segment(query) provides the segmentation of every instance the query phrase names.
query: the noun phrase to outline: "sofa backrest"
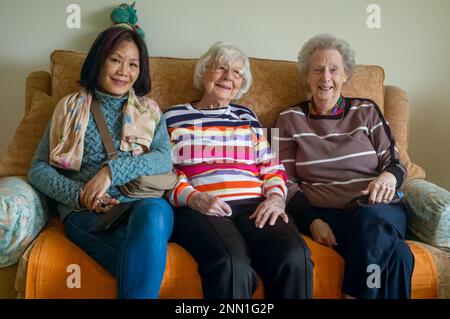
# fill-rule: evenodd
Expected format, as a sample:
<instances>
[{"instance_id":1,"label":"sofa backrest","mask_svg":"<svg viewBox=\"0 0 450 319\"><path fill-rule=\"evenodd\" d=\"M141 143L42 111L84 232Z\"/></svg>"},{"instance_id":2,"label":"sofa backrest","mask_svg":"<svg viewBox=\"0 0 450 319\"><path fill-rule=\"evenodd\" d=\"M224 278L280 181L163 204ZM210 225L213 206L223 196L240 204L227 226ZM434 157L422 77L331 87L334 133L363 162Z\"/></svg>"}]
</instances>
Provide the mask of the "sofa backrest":
<instances>
[{"instance_id":1,"label":"sofa backrest","mask_svg":"<svg viewBox=\"0 0 450 319\"><path fill-rule=\"evenodd\" d=\"M241 99L234 102L249 107L255 111L264 127L272 127L280 111L284 108L303 101L308 98L303 86L303 82L298 75L297 62L265 59L250 58L253 83L249 91ZM149 57L151 71L152 87L150 95L160 106L163 111L173 105L193 101L199 99L201 94L193 85L193 73L197 59L190 59L159 57ZM79 89L79 83L80 71L86 54L68 51L54 51L51 56L51 95L55 98L60 98ZM354 74L344 85L343 92L344 96L368 98L376 102L383 111L384 105L384 70L378 66L358 65Z\"/></svg>"}]
</instances>

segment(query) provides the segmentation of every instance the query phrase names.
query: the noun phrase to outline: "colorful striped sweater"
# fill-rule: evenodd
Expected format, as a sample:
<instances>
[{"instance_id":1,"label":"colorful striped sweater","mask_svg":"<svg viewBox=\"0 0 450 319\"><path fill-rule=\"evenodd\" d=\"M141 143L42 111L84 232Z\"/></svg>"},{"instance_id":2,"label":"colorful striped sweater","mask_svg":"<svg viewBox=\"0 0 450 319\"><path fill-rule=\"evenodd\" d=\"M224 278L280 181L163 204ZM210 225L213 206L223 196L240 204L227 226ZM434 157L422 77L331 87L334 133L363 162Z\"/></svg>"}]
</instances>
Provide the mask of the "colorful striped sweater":
<instances>
[{"instance_id":1,"label":"colorful striped sweater","mask_svg":"<svg viewBox=\"0 0 450 319\"><path fill-rule=\"evenodd\" d=\"M280 158L285 167L288 178L288 202L296 195L298 200L300 194L308 200L312 206L335 208L343 208L355 198L361 196L360 192L383 171L390 171L397 178L397 189L401 186L406 176L406 170L400 162L398 153L391 130L382 113L376 104L370 100L351 98L345 98L345 109L343 115L309 115L308 102L287 108L280 113L276 125L279 129L279 135L274 137L274 142L279 142Z\"/></svg>"},{"instance_id":2,"label":"colorful striped sweater","mask_svg":"<svg viewBox=\"0 0 450 319\"><path fill-rule=\"evenodd\" d=\"M169 195L171 203L176 206L183 206L187 205L192 194L198 191L206 193L229 201L267 196L272 193L277 193L285 199L287 194L285 183L286 179L284 168L277 160L264 134L264 130L253 112L245 106L231 105L223 108L203 110L196 109L190 104L183 104L171 107L164 113L172 145L172 158L179 175L179 181Z\"/></svg>"}]
</instances>

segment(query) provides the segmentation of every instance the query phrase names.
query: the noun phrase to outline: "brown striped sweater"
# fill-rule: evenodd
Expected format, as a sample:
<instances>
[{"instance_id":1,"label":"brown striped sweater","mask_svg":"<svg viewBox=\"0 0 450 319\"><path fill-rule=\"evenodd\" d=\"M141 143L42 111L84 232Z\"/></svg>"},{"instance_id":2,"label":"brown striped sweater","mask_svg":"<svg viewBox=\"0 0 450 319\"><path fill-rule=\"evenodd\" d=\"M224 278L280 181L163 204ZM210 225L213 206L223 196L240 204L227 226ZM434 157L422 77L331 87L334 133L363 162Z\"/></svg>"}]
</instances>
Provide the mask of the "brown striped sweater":
<instances>
[{"instance_id":1,"label":"brown striped sweater","mask_svg":"<svg viewBox=\"0 0 450 319\"><path fill-rule=\"evenodd\" d=\"M383 171L390 171L397 178L397 190L401 186L406 177L406 170L400 162L395 140L390 128L378 106L372 101L364 99L345 98L346 107L343 115L309 115L308 102L286 108L280 113L276 125L279 130L274 137L274 143L279 142L279 157L285 167L288 179L288 204L295 196L297 201L306 198L312 206L343 209L352 199L361 196L360 192Z\"/></svg>"}]
</instances>

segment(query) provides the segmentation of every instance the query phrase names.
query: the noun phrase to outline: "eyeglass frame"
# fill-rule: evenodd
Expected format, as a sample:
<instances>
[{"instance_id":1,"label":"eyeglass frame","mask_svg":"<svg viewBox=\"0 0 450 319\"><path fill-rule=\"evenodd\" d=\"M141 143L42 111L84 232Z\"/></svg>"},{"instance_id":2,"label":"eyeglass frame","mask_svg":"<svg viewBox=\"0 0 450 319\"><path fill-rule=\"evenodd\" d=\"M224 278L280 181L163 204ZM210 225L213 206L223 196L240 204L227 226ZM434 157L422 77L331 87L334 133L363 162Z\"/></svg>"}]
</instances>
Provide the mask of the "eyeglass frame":
<instances>
[{"instance_id":1,"label":"eyeglass frame","mask_svg":"<svg viewBox=\"0 0 450 319\"><path fill-rule=\"evenodd\" d=\"M227 73L231 73L231 77L234 79L239 80L243 80L245 75L243 69L230 69L230 67L223 64L213 64L208 67L208 70L214 73L217 73L223 75Z\"/></svg>"}]
</instances>

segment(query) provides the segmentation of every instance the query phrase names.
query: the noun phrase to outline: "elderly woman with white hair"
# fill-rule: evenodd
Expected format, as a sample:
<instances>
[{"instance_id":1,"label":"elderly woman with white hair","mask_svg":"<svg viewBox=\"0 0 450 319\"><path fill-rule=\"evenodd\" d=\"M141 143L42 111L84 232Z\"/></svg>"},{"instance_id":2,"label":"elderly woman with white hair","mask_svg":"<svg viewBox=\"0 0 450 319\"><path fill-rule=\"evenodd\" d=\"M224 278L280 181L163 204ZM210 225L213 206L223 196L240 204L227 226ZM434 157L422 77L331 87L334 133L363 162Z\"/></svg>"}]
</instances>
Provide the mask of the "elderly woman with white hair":
<instances>
[{"instance_id":1,"label":"elderly woman with white hair","mask_svg":"<svg viewBox=\"0 0 450 319\"><path fill-rule=\"evenodd\" d=\"M406 170L400 162L393 134L379 107L373 101L363 98L349 98L342 95L342 87L351 75L355 66L354 53L347 42L330 35L319 35L306 42L299 54L299 70L312 96L310 100L288 108L281 112L276 125L279 129L280 158L286 169L288 192L287 210L292 216L301 231L311 234L315 241L335 249L345 259L345 269L342 289L346 297L369 298L410 298L414 259L409 247L404 241L407 222L405 207L396 194L406 177Z\"/></svg>"},{"instance_id":2,"label":"elderly woman with white hair","mask_svg":"<svg viewBox=\"0 0 450 319\"><path fill-rule=\"evenodd\" d=\"M194 84L203 94L199 101L173 106L164 113L172 145L172 156L179 175L179 181L169 196L172 204L176 207L172 241L176 242L189 251L197 262L205 298L251 298L258 285L257 274L263 280L266 298L312 298L312 264L309 251L299 232L285 212L286 180L284 167L277 162L256 115L249 108L230 103L248 91L252 79L248 57L235 46L220 42L213 45L199 60L195 69Z\"/></svg>"}]
</instances>

